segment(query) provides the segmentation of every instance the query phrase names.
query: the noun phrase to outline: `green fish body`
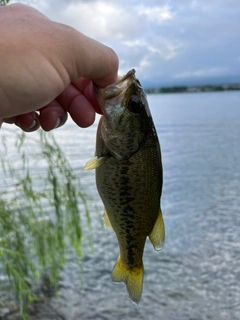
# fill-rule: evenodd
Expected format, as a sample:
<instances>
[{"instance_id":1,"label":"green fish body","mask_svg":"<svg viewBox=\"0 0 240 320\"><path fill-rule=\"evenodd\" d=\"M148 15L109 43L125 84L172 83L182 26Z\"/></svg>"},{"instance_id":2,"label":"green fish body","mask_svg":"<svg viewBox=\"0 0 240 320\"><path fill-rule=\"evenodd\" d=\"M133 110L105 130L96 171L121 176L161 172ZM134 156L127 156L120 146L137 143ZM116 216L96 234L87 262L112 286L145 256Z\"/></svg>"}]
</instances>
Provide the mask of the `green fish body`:
<instances>
[{"instance_id":1,"label":"green fish body","mask_svg":"<svg viewBox=\"0 0 240 320\"><path fill-rule=\"evenodd\" d=\"M139 82L135 77L135 70L131 70L117 82L103 89L98 89L99 101L103 113L98 126L95 158L89 161L85 166L85 170L96 169L96 182L99 194L105 206L104 219L106 225L113 228L116 234L120 251L119 257L112 272L112 281L117 282L125 282L131 299L134 303L138 304L141 298L142 290L144 269L142 259L146 238L148 237L157 251L163 248L165 233L160 204L162 188L162 168L160 147L157 135L149 109L145 94Z\"/></svg>"}]
</instances>

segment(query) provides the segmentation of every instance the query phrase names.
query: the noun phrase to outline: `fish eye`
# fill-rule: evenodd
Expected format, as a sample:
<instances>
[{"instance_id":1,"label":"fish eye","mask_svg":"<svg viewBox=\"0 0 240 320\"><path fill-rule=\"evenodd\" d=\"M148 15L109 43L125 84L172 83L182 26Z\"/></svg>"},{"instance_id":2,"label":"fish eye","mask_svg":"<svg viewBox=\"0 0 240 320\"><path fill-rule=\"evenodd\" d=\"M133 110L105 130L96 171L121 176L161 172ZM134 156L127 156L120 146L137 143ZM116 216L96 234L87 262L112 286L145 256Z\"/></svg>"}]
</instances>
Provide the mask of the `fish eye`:
<instances>
[{"instance_id":1,"label":"fish eye","mask_svg":"<svg viewBox=\"0 0 240 320\"><path fill-rule=\"evenodd\" d=\"M135 113L140 113L142 109L142 104L141 99L137 96L131 96L128 100L126 106L129 111Z\"/></svg>"}]
</instances>

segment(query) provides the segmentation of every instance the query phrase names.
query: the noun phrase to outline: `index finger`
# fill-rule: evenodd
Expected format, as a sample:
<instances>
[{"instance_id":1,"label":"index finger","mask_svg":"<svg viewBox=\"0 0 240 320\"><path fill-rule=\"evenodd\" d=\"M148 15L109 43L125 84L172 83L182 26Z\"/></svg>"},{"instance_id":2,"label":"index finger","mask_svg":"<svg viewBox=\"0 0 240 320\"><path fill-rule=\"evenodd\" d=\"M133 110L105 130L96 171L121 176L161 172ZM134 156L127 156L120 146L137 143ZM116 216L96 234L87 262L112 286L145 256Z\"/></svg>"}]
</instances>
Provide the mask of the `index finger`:
<instances>
[{"instance_id":1,"label":"index finger","mask_svg":"<svg viewBox=\"0 0 240 320\"><path fill-rule=\"evenodd\" d=\"M56 99L61 106L69 113L74 121L81 127L88 127L94 122L95 118L95 111L100 112L100 108L95 97L94 92L93 86L91 80L87 79L80 78L74 82L76 85L70 84ZM88 90L85 86L89 86ZM81 83L85 81L85 84Z\"/></svg>"}]
</instances>

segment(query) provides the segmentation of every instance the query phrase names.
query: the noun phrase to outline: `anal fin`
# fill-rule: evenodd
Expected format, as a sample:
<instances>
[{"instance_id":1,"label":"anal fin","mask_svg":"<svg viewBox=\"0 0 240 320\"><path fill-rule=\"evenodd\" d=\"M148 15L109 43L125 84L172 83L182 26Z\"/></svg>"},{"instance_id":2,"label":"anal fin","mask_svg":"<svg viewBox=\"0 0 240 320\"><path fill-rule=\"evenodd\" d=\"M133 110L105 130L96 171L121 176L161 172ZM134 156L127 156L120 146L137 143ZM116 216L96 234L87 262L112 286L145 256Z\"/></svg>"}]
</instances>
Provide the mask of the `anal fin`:
<instances>
[{"instance_id":1,"label":"anal fin","mask_svg":"<svg viewBox=\"0 0 240 320\"><path fill-rule=\"evenodd\" d=\"M148 236L150 240L153 245L155 250L159 251L163 248L165 239L165 232L164 221L163 221L161 209L159 209L159 211L157 219L151 232Z\"/></svg>"},{"instance_id":2,"label":"anal fin","mask_svg":"<svg viewBox=\"0 0 240 320\"><path fill-rule=\"evenodd\" d=\"M106 209L104 209L104 213L103 217L105 225L109 228L112 228L112 226L107 213Z\"/></svg>"}]
</instances>

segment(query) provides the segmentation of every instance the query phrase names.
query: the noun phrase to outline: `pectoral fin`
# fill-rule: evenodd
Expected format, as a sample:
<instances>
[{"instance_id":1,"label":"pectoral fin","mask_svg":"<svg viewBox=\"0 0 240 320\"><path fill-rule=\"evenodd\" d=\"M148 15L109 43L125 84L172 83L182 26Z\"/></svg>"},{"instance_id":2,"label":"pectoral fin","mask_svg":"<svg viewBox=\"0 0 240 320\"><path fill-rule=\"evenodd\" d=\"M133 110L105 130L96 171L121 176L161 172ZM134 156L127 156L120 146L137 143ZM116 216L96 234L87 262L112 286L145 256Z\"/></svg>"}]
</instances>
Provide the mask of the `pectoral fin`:
<instances>
[{"instance_id":1,"label":"pectoral fin","mask_svg":"<svg viewBox=\"0 0 240 320\"><path fill-rule=\"evenodd\" d=\"M165 239L165 232L164 221L163 221L161 209L160 208L159 213L157 219L151 232L148 237L153 245L155 250L159 251L160 250L163 248Z\"/></svg>"},{"instance_id":2,"label":"pectoral fin","mask_svg":"<svg viewBox=\"0 0 240 320\"><path fill-rule=\"evenodd\" d=\"M109 228L112 228L112 226L107 213L105 208L104 210L104 216L103 217L105 225Z\"/></svg>"},{"instance_id":3,"label":"pectoral fin","mask_svg":"<svg viewBox=\"0 0 240 320\"><path fill-rule=\"evenodd\" d=\"M84 165L84 170L86 171L96 169L98 167L105 161L106 157L95 157L91 159L86 163L85 167Z\"/></svg>"}]
</instances>

